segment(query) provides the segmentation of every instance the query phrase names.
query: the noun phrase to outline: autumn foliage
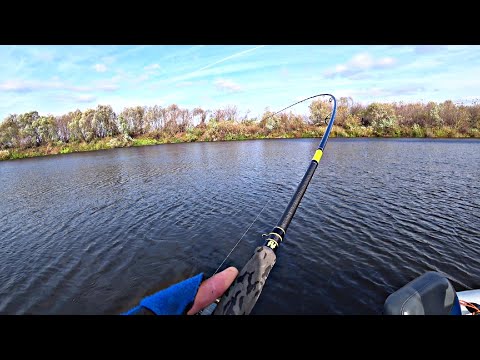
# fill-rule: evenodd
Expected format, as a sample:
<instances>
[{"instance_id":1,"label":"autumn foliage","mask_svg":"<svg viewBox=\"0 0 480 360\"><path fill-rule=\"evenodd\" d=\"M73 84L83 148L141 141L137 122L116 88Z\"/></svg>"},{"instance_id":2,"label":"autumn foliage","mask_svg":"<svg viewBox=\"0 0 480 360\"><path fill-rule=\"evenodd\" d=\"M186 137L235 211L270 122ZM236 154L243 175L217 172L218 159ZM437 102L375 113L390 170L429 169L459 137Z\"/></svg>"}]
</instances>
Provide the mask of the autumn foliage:
<instances>
[{"instance_id":1,"label":"autumn foliage","mask_svg":"<svg viewBox=\"0 0 480 360\"><path fill-rule=\"evenodd\" d=\"M265 111L263 115L257 118L250 118L247 113L242 115L235 106L229 106L222 109L210 110L199 108L191 109L183 109L174 104L167 107L155 106L139 106L126 108L117 115L109 105L98 105L96 109L78 110L59 116L47 115L43 116L34 111L23 114L11 114L0 123L0 159L50 154L118 147L176 142L238 140L265 138L318 137L322 135L331 113L331 103L324 100L313 100L309 107L309 114L299 115L292 112L285 112L272 116L273 112ZM374 103L363 105L356 103L350 98L339 98L337 105L337 115L331 136L354 137L480 137L480 104L475 103L468 105L456 104L451 101L422 103Z\"/></svg>"}]
</instances>

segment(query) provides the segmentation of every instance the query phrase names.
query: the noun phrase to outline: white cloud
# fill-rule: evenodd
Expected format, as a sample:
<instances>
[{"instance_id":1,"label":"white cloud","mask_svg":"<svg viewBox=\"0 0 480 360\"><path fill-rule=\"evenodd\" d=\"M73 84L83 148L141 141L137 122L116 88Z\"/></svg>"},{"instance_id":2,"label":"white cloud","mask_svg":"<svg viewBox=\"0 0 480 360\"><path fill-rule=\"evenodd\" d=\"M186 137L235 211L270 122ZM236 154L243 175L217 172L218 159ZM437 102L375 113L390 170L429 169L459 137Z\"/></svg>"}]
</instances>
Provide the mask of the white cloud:
<instances>
[{"instance_id":1,"label":"white cloud","mask_svg":"<svg viewBox=\"0 0 480 360\"><path fill-rule=\"evenodd\" d=\"M106 91L114 91L118 89L119 88L118 85L112 84L102 84L97 87L98 89Z\"/></svg>"},{"instance_id":2,"label":"white cloud","mask_svg":"<svg viewBox=\"0 0 480 360\"><path fill-rule=\"evenodd\" d=\"M106 56L101 58L102 62L108 64L112 64L116 61L116 57L114 56Z\"/></svg>"},{"instance_id":3,"label":"white cloud","mask_svg":"<svg viewBox=\"0 0 480 360\"><path fill-rule=\"evenodd\" d=\"M151 64L149 65L144 67L144 70L148 71L152 71L160 69L160 65L156 63L155 64Z\"/></svg>"},{"instance_id":4,"label":"white cloud","mask_svg":"<svg viewBox=\"0 0 480 360\"><path fill-rule=\"evenodd\" d=\"M46 81L42 82L38 81L11 80L6 80L0 84L0 90L13 92L20 93L32 92L32 91L48 89L57 89L62 87L62 83L59 81Z\"/></svg>"},{"instance_id":5,"label":"white cloud","mask_svg":"<svg viewBox=\"0 0 480 360\"><path fill-rule=\"evenodd\" d=\"M117 83L119 81L117 76L116 76L109 79L103 79L95 82L92 86L92 87L87 89L87 91L101 90L106 91L114 91L118 89L119 89L119 87Z\"/></svg>"},{"instance_id":6,"label":"white cloud","mask_svg":"<svg viewBox=\"0 0 480 360\"><path fill-rule=\"evenodd\" d=\"M214 83L217 88L217 89L232 92L237 92L241 90L241 89L240 85L236 83L231 80L225 79L216 79Z\"/></svg>"},{"instance_id":7,"label":"white cloud","mask_svg":"<svg viewBox=\"0 0 480 360\"><path fill-rule=\"evenodd\" d=\"M350 60L343 64L336 65L334 69L326 70L325 75L328 79L337 76L342 76L349 77L358 76L358 74L364 72L368 70L373 70L393 66L396 62L394 58L390 57L384 57L377 59L373 58L369 53L359 53L352 57Z\"/></svg>"},{"instance_id":8,"label":"white cloud","mask_svg":"<svg viewBox=\"0 0 480 360\"><path fill-rule=\"evenodd\" d=\"M54 60L55 56L53 52L54 51L49 50L45 51L46 50L39 50L35 52L35 56L38 60L46 62L50 62Z\"/></svg>"},{"instance_id":9,"label":"white cloud","mask_svg":"<svg viewBox=\"0 0 480 360\"><path fill-rule=\"evenodd\" d=\"M259 71L263 68L269 66L269 64L265 64L261 62L257 61L249 61L251 62L246 62L230 64L226 64L221 66L211 68L204 70L199 70L176 76L167 79L161 80L156 83L160 88L168 84L175 83L181 81L187 81L195 79L211 77L229 76L230 74L251 71Z\"/></svg>"},{"instance_id":10,"label":"white cloud","mask_svg":"<svg viewBox=\"0 0 480 360\"><path fill-rule=\"evenodd\" d=\"M348 65L352 68L365 69L370 68L373 64L374 62L371 56L367 53L363 53L355 55L351 60L350 60Z\"/></svg>"},{"instance_id":11,"label":"white cloud","mask_svg":"<svg viewBox=\"0 0 480 360\"><path fill-rule=\"evenodd\" d=\"M77 103L91 103L97 100L96 96L92 94L61 94L56 96L56 99L63 102L68 102L68 103L72 102Z\"/></svg>"},{"instance_id":12,"label":"white cloud","mask_svg":"<svg viewBox=\"0 0 480 360\"><path fill-rule=\"evenodd\" d=\"M89 94L81 94L77 96L75 96L72 98L78 102L82 102L83 103L87 102L92 102L96 100L96 96Z\"/></svg>"},{"instance_id":13,"label":"white cloud","mask_svg":"<svg viewBox=\"0 0 480 360\"><path fill-rule=\"evenodd\" d=\"M94 67L97 72L105 72L107 70L107 66L103 64L95 64Z\"/></svg>"},{"instance_id":14,"label":"white cloud","mask_svg":"<svg viewBox=\"0 0 480 360\"><path fill-rule=\"evenodd\" d=\"M0 83L0 90L17 93L25 93L46 90L63 90L77 92L84 92L100 90L107 91L113 91L119 88L117 84L112 80L101 81L92 86L80 86L70 85L60 81L58 77L48 81L36 81L14 80L7 80Z\"/></svg>"},{"instance_id":15,"label":"white cloud","mask_svg":"<svg viewBox=\"0 0 480 360\"><path fill-rule=\"evenodd\" d=\"M430 70L443 64L442 63L442 62L436 59L426 58L421 58L417 60L415 60L410 63L403 66L401 70L414 70L425 69Z\"/></svg>"},{"instance_id":16,"label":"white cloud","mask_svg":"<svg viewBox=\"0 0 480 360\"><path fill-rule=\"evenodd\" d=\"M150 74L146 73L148 74L143 74L133 79L132 80L133 83L136 84L143 82L149 79L150 79Z\"/></svg>"},{"instance_id":17,"label":"white cloud","mask_svg":"<svg viewBox=\"0 0 480 360\"><path fill-rule=\"evenodd\" d=\"M355 101L358 97L363 98L367 97L370 98L377 98L379 99L389 97L394 97L410 95L416 95L425 92L425 87L420 84L411 84L407 85L402 85L391 87L386 88L377 86L369 87L366 89L346 89L340 90L336 93L339 97L343 96L348 97L352 97ZM375 100L378 101L384 101L382 100Z\"/></svg>"},{"instance_id":18,"label":"white cloud","mask_svg":"<svg viewBox=\"0 0 480 360\"><path fill-rule=\"evenodd\" d=\"M383 57L385 58L381 58L378 62L378 65L382 66L386 66L393 65L395 61L395 59L391 57Z\"/></svg>"},{"instance_id":19,"label":"white cloud","mask_svg":"<svg viewBox=\"0 0 480 360\"><path fill-rule=\"evenodd\" d=\"M154 63L146 66L144 66L145 73L138 76L137 76L131 80L135 84L141 83L151 79L151 77L157 75L161 67L158 63Z\"/></svg>"},{"instance_id":20,"label":"white cloud","mask_svg":"<svg viewBox=\"0 0 480 360\"><path fill-rule=\"evenodd\" d=\"M190 81L183 81L178 83L174 86L179 87L186 87L193 86L194 84L194 82Z\"/></svg>"}]
</instances>

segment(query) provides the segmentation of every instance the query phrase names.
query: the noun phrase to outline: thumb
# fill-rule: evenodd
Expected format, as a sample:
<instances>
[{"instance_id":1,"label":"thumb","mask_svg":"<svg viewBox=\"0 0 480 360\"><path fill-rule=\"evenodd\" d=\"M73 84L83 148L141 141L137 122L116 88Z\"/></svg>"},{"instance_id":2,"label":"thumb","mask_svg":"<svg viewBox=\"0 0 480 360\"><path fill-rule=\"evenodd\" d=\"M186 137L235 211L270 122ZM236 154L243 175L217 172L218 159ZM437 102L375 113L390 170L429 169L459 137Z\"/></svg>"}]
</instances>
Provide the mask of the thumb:
<instances>
[{"instance_id":1,"label":"thumb","mask_svg":"<svg viewBox=\"0 0 480 360\"><path fill-rule=\"evenodd\" d=\"M192 315L203 309L214 302L218 298L222 296L234 281L238 274L238 270L234 267L230 267L217 274L202 282L200 286L191 309L187 313L187 315Z\"/></svg>"}]
</instances>

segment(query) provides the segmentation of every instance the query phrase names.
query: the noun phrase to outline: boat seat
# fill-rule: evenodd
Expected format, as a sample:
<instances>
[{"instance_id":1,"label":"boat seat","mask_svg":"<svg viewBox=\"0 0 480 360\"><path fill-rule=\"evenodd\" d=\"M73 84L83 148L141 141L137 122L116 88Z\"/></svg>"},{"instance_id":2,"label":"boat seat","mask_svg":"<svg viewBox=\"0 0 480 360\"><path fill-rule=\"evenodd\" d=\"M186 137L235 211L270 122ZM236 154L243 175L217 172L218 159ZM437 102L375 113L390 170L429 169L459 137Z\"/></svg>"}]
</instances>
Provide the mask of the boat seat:
<instances>
[{"instance_id":1,"label":"boat seat","mask_svg":"<svg viewBox=\"0 0 480 360\"><path fill-rule=\"evenodd\" d=\"M390 295L389 295L384 304L384 309L383 314L388 315L461 315L461 310L459 301L455 290L448 279L445 276L433 271L429 271L410 282Z\"/></svg>"}]
</instances>

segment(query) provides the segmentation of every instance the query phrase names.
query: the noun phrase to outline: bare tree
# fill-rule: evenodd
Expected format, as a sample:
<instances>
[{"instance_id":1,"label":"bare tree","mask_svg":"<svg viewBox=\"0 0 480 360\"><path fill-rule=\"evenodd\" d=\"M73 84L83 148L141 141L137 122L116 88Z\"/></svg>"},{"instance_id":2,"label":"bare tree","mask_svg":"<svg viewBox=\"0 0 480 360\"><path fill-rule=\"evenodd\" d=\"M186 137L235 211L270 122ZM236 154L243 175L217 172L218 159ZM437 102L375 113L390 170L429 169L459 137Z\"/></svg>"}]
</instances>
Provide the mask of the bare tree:
<instances>
[{"instance_id":1,"label":"bare tree","mask_svg":"<svg viewBox=\"0 0 480 360\"><path fill-rule=\"evenodd\" d=\"M156 105L152 107L146 108L144 115L145 128L145 132L158 131L163 130L165 125L166 110L160 106Z\"/></svg>"},{"instance_id":2,"label":"bare tree","mask_svg":"<svg viewBox=\"0 0 480 360\"><path fill-rule=\"evenodd\" d=\"M194 124L195 125L196 124L202 126L205 126L206 118L209 111L207 109L206 111L199 107L193 109L192 116Z\"/></svg>"},{"instance_id":3,"label":"bare tree","mask_svg":"<svg viewBox=\"0 0 480 360\"><path fill-rule=\"evenodd\" d=\"M238 111L237 107L233 105L230 105L226 107L225 108L223 111L225 119L225 120L230 121L237 121L238 119Z\"/></svg>"},{"instance_id":4,"label":"bare tree","mask_svg":"<svg viewBox=\"0 0 480 360\"><path fill-rule=\"evenodd\" d=\"M188 109L184 109L180 111L179 118L180 121L178 125L179 131L184 132L185 132L192 123L192 114Z\"/></svg>"},{"instance_id":5,"label":"bare tree","mask_svg":"<svg viewBox=\"0 0 480 360\"><path fill-rule=\"evenodd\" d=\"M218 109L214 111L213 112L213 119L218 122L220 122L225 121L226 117L225 115L225 111L222 109Z\"/></svg>"}]
</instances>

